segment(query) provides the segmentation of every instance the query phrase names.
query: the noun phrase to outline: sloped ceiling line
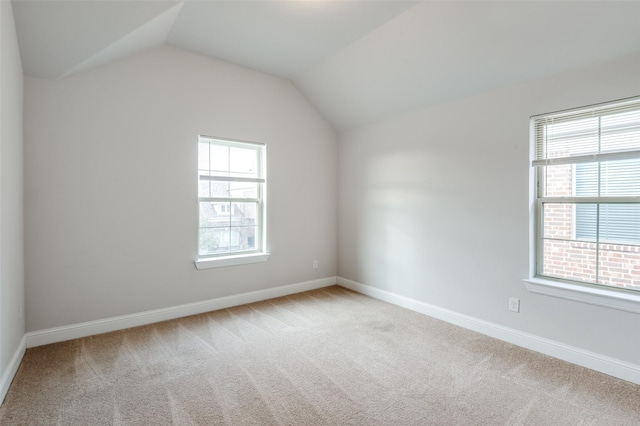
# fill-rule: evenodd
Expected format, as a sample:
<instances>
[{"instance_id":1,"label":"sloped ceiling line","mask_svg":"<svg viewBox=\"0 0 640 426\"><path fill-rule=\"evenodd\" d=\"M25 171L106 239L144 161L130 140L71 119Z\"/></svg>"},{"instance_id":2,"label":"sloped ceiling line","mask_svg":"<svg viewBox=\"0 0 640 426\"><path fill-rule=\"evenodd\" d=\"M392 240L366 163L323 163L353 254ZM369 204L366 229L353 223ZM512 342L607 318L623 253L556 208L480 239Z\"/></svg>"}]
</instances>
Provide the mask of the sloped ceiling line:
<instances>
[{"instance_id":1,"label":"sloped ceiling line","mask_svg":"<svg viewBox=\"0 0 640 426\"><path fill-rule=\"evenodd\" d=\"M74 67L60 76L59 80L73 74L106 64L113 61L138 53L146 49L164 45L185 2L181 2L147 22L137 28Z\"/></svg>"},{"instance_id":2,"label":"sloped ceiling line","mask_svg":"<svg viewBox=\"0 0 640 426\"><path fill-rule=\"evenodd\" d=\"M339 130L347 130L406 111L477 94L503 86L640 52L640 2L588 1L565 2L423 1L382 0L374 1L310 1L266 0L262 1L50 0L12 0L24 73L33 77L57 79L104 64L153 46L170 45L291 80L301 93Z\"/></svg>"}]
</instances>

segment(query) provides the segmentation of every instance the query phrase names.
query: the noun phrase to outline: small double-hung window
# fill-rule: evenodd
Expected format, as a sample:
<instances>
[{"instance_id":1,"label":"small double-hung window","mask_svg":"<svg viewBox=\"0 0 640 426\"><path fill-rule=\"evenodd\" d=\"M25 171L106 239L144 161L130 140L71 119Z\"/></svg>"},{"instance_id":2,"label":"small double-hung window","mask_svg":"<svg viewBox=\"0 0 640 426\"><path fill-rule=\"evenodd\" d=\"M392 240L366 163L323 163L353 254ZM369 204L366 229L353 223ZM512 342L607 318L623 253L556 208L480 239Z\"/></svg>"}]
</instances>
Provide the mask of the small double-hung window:
<instances>
[{"instance_id":1,"label":"small double-hung window","mask_svg":"<svg viewBox=\"0 0 640 426\"><path fill-rule=\"evenodd\" d=\"M265 235L264 229L265 207L264 201L265 187L265 146L261 144L226 140L204 136L200 136L198 142L198 178L199 212L198 261L195 266L202 266L209 260L232 257L253 258L248 255L264 253Z\"/></svg>"},{"instance_id":2,"label":"small double-hung window","mask_svg":"<svg viewBox=\"0 0 640 426\"><path fill-rule=\"evenodd\" d=\"M532 117L534 148L533 166L536 174L536 276L589 285L640 291L640 98Z\"/></svg>"}]
</instances>

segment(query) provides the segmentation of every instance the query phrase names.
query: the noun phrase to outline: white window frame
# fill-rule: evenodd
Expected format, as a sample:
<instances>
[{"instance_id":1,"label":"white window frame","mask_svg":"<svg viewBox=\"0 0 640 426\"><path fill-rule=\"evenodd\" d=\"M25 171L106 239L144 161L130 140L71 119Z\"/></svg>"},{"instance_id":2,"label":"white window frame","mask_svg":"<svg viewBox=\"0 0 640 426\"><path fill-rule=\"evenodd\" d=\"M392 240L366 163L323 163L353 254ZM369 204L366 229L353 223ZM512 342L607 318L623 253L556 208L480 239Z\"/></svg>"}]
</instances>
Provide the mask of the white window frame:
<instances>
[{"instance_id":1,"label":"white window frame","mask_svg":"<svg viewBox=\"0 0 640 426\"><path fill-rule=\"evenodd\" d=\"M559 116L579 113L591 110L595 112L626 105L636 105L640 110L640 97L632 98L531 117L530 138L531 147L530 188L531 215L530 226L530 276L524 280L526 287L530 292L619 310L636 313L640 313L640 291L610 287L603 285L584 283L541 275L542 267L542 242L543 238L542 215L542 206L544 202L561 202L566 203L591 202L640 202L640 197L593 197L588 199L584 197L543 197L540 191L541 170L545 165L562 164L562 160L544 159L536 158L536 123L545 118L552 116ZM639 152L624 151L626 152L602 153L591 155L581 161L593 161L596 156L599 161L628 158L639 158Z\"/></svg>"},{"instance_id":2,"label":"white window frame","mask_svg":"<svg viewBox=\"0 0 640 426\"><path fill-rule=\"evenodd\" d=\"M258 172L256 177L240 177L226 176L209 172L202 175L199 169L197 178L198 186L202 181L235 182L248 182L257 184L258 193L256 198L230 197L204 197L198 196L198 233L197 258L194 264L198 270L262 262L268 260L270 254L266 250L266 144L250 142L200 135L198 139L198 148L202 142L222 146L255 149L259 156ZM244 202L256 203L256 220L255 249L232 251L222 253L202 255L200 253L200 205L203 202L223 203Z\"/></svg>"}]
</instances>

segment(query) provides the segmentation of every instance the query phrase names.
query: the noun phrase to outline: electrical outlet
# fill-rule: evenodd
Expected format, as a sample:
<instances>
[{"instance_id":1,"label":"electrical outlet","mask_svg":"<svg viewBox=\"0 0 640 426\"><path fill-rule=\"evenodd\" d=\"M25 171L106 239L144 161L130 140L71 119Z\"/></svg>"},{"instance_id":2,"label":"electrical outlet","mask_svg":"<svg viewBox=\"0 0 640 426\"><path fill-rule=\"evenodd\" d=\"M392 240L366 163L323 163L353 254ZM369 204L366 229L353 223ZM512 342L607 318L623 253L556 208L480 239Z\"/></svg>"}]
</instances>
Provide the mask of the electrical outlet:
<instances>
[{"instance_id":1,"label":"electrical outlet","mask_svg":"<svg viewBox=\"0 0 640 426\"><path fill-rule=\"evenodd\" d=\"M318 261L316 260L314 260L312 264L313 269L317 269L318 267Z\"/></svg>"},{"instance_id":2,"label":"electrical outlet","mask_svg":"<svg viewBox=\"0 0 640 426\"><path fill-rule=\"evenodd\" d=\"M23 316L22 311L22 307L20 306L18 308L19 320L21 323Z\"/></svg>"},{"instance_id":3,"label":"electrical outlet","mask_svg":"<svg viewBox=\"0 0 640 426\"><path fill-rule=\"evenodd\" d=\"M519 312L520 308L520 300L517 298L510 297L509 300L509 310L515 312Z\"/></svg>"}]
</instances>

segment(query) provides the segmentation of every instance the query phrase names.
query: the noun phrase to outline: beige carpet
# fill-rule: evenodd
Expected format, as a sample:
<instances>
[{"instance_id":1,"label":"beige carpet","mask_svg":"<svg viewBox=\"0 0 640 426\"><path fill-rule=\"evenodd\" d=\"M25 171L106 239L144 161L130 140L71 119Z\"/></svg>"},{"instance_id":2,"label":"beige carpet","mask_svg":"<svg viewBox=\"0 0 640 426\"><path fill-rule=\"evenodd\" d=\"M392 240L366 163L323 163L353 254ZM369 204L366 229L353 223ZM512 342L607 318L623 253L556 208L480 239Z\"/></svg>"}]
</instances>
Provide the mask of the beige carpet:
<instances>
[{"instance_id":1,"label":"beige carpet","mask_svg":"<svg viewBox=\"0 0 640 426\"><path fill-rule=\"evenodd\" d=\"M0 425L192 425L325 425L640 425L640 387L593 371L578 367L337 287L329 288L138 328L29 349L0 411Z\"/></svg>"}]
</instances>

